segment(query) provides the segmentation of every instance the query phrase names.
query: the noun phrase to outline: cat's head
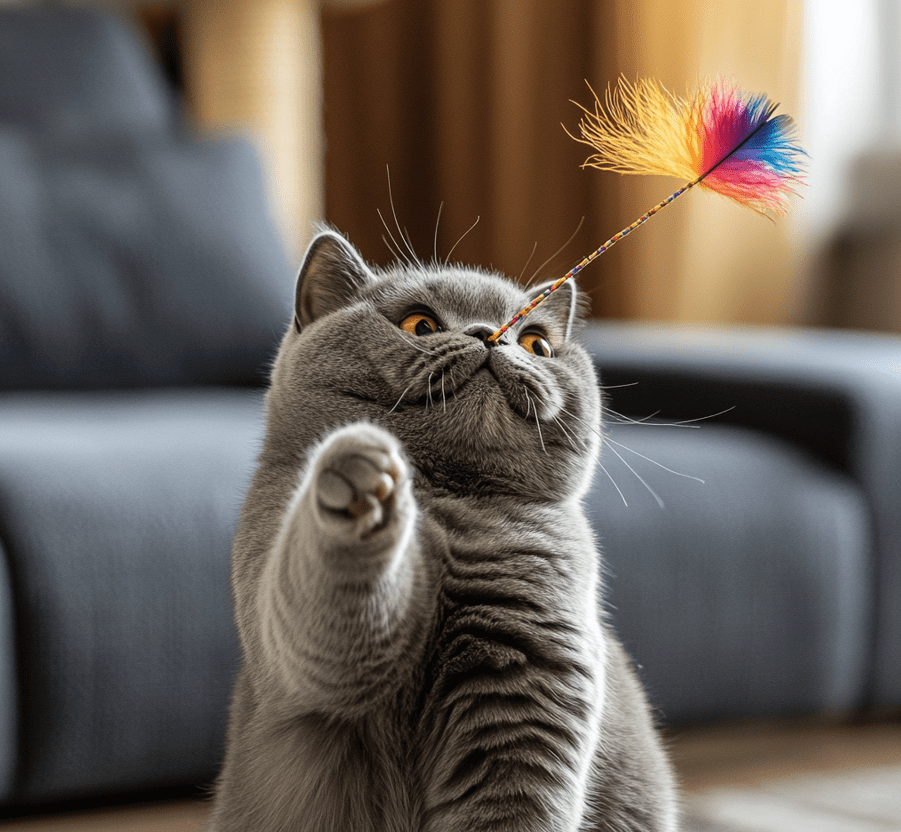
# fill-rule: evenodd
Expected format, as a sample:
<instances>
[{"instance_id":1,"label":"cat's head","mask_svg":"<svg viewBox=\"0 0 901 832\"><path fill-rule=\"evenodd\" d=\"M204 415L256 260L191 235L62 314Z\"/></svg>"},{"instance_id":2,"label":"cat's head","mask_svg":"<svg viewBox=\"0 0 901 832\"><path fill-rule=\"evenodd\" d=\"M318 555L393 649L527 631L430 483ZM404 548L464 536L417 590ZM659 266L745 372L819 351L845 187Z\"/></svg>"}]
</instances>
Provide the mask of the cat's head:
<instances>
[{"instance_id":1,"label":"cat's head","mask_svg":"<svg viewBox=\"0 0 901 832\"><path fill-rule=\"evenodd\" d=\"M600 438L600 399L592 362L573 337L580 305L572 280L492 345L485 340L543 289L527 289L497 274L445 265L408 264L378 271L367 266L354 247L336 232L324 231L311 242L298 277L293 320L276 359L268 402L270 419L267 453L297 455L336 426L366 418L397 435L421 478L435 486L474 495L508 493L531 499L557 500L582 494L594 469Z\"/></svg>"}]
</instances>

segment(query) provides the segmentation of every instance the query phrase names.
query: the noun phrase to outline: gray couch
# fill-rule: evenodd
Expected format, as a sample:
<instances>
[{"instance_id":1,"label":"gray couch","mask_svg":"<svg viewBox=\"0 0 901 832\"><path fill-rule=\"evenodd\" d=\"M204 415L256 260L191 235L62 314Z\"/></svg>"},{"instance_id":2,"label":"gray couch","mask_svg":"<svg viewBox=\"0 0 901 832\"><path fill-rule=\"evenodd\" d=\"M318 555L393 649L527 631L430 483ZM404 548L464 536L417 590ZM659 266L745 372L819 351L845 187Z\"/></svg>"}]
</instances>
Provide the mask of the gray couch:
<instances>
[{"instance_id":1,"label":"gray couch","mask_svg":"<svg viewBox=\"0 0 901 832\"><path fill-rule=\"evenodd\" d=\"M209 784L216 773L237 653L228 583L230 539L261 431L261 393L267 365L289 317L293 275L266 212L261 174L250 148L237 142L206 142L188 132L153 62L128 28L104 13L57 10L50 12L0 11L0 806L8 811L80 798L102 799ZM610 440L587 506L607 556L605 605L638 664L662 719L671 722L846 711L901 703L901 340L860 334L676 330L608 324L591 325L583 335L609 388Z\"/></svg>"}]
</instances>

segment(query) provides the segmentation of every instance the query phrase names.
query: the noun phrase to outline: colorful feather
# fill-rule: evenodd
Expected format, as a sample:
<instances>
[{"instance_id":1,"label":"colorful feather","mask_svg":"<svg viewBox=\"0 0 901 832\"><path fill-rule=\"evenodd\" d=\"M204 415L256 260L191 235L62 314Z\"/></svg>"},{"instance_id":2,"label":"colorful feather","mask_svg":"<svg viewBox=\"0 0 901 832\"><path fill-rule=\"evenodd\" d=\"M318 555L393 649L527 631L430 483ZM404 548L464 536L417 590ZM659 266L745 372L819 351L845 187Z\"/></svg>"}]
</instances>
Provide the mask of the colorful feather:
<instances>
[{"instance_id":1,"label":"colorful feather","mask_svg":"<svg viewBox=\"0 0 901 832\"><path fill-rule=\"evenodd\" d=\"M488 339L495 342L505 331L543 302L549 295L598 256L696 184L758 211L784 215L788 208L788 197L803 180L805 153L796 141L794 123L788 115L773 116L778 106L763 94L743 95L735 85L722 79L703 85L692 100L680 99L653 79L639 79L634 85L622 78L617 88L607 92L604 107L595 93L595 110L583 109L579 140L596 150L583 165L622 173L668 175L691 181L613 237L535 299Z\"/></svg>"}]
</instances>

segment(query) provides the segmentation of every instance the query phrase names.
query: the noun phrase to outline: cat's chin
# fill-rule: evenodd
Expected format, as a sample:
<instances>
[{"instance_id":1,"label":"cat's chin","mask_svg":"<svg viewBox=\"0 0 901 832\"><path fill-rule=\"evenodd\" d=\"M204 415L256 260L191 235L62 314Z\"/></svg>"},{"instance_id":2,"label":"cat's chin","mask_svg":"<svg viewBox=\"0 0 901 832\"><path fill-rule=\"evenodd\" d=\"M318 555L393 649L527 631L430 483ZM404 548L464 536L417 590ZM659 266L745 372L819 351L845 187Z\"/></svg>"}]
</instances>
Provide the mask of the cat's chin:
<instances>
[{"instance_id":1,"label":"cat's chin","mask_svg":"<svg viewBox=\"0 0 901 832\"><path fill-rule=\"evenodd\" d=\"M510 402L502 386L491 370L487 367L482 367L468 380L454 392L453 400L468 412L474 410L482 415L483 419L513 416Z\"/></svg>"},{"instance_id":2,"label":"cat's chin","mask_svg":"<svg viewBox=\"0 0 901 832\"><path fill-rule=\"evenodd\" d=\"M436 407L436 416L440 417L438 428L459 451L467 451L478 460L486 451L507 453L511 439L524 424L523 419L514 410L503 387L489 369L481 369L455 391L454 395L448 397L446 411Z\"/></svg>"}]
</instances>

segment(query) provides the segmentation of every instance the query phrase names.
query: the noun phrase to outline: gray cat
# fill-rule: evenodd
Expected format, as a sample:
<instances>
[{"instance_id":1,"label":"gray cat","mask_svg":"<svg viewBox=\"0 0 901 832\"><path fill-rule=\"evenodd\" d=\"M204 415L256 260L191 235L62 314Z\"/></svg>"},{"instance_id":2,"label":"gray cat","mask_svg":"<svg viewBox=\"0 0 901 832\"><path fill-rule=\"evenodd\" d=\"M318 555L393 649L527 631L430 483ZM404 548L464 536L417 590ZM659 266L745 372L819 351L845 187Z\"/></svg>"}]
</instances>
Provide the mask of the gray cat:
<instances>
[{"instance_id":1,"label":"gray cat","mask_svg":"<svg viewBox=\"0 0 901 832\"><path fill-rule=\"evenodd\" d=\"M654 732L644 694L618 641L599 615L599 554L580 504L593 474L600 443L601 398L589 356L571 338L578 305L574 287L559 291L493 345L485 340L529 299L521 286L489 272L417 263L372 271L343 237L326 230L311 243L298 279L294 319L278 354L267 399L268 429L234 543L233 583L244 662L234 692L225 764L217 787L211 828L216 832L492 832L623 830L674 832L676 824L671 771Z\"/></svg>"}]
</instances>

